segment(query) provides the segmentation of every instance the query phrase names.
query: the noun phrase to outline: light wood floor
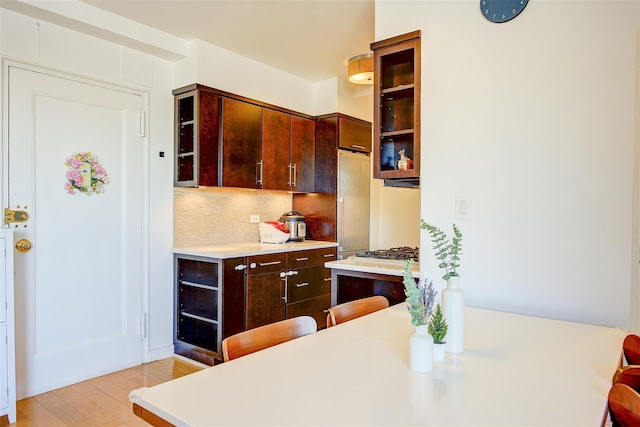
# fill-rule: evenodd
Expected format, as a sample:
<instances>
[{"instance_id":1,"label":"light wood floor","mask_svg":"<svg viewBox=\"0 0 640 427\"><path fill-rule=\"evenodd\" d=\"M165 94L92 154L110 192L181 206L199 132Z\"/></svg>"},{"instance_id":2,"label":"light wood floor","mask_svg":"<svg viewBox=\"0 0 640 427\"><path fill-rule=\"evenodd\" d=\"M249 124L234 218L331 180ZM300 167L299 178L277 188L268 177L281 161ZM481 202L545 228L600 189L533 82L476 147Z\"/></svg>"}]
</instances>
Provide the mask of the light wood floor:
<instances>
[{"instance_id":1,"label":"light wood floor","mask_svg":"<svg viewBox=\"0 0 640 427\"><path fill-rule=\"evenodd\" d=\"M132 413L132 406L128 399L129 392L134 389L156 385L197 371L202 368L176 358L170 358L135 367L103 376L21 400L17 402L17 422L9 425L7 416L0 417L0 426L41 427L79 426L150 426Z\"/></svg>"}]
</instances>

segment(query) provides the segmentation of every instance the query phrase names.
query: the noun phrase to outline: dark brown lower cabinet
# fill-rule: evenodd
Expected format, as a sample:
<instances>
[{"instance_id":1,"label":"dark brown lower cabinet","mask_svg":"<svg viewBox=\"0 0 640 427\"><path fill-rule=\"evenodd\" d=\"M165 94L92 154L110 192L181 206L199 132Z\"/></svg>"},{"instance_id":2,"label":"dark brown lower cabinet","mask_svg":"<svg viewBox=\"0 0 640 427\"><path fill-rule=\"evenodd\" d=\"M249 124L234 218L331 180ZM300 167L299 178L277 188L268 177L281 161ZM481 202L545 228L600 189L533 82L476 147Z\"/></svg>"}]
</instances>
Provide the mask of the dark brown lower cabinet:
<instances>
[{"instance_id":1,"label":"dark brown lower cabinet","mask_svg":"<svg viewBox=\"0 0 640 427\"><path fill-rule=\"evenodd\" d=\"M198 256L175 255L175 278L174 349L175 353L209 365L222 361L221 344L223 339L236 333L288 318L305 315L312 316L316 321L319 329L326 327L326 313L331 303L331 270L324 267L324 262L336 260L336 247L233 258L221 260Z\"/></svg>"},{"instance_id":2,"label":"dark brown lower cabinet","mask_svg":"<svg viewBox=\"0 0 640 427\"><path fill-rule=\"evenodd\" d=\"M204 363L213 364L214 359L220 357L221 329L221 278L221 262L200 257L181 257L175 256L175 275L176 279L175 295L176 307L174 315L174 352Z\"/></svg>"},{"instance_id":3,"label":"dark brown lower cabinet","mask_svg":"<svg viewBox=\"0 0 640 427\"><path fill-rule=\"evenodd\" d=\"M326 311L330 307L331 285L331 275L329 270L320 265L309 267L289 271L296 273L287 277L287 292L286 317L289 318L304 315L312 316L316 320L319 329L326 326Z\"/></svg>"},{"instance_id":4,"label":"dark brown lower cabinet","mask_svg":"<svg viewBox=\"0 0 640 427\"><path fill-rule=\"evenodd\" d=\"M280 274L286 270L286 257L285 253L272 254L247 257L246 294L246 329L250 329L285 319L284 281Z\"/></svg>"}]
</instances>

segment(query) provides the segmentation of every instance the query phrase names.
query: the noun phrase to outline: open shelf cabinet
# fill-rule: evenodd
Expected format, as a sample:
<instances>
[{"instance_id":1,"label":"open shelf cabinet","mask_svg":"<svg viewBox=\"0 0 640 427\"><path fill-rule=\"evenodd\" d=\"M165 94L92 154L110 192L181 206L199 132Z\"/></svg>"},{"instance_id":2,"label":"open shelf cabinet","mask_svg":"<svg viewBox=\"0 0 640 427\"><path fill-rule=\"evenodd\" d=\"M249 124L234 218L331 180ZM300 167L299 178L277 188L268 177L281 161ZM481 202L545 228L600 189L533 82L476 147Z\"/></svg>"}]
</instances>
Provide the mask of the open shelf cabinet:
<instances>
[{"instance_id":1,"label":"open shelf cabinet","mask_svg":"<svg viewBox=\"0 0 640 427\"><path fill-rule=\"evenodd\" d=\"M420 30L410 33L373 43L370 48L374 51L374 97L376 104L374 111L374 134L373 145L374 177L388 181L398 180L402 181L411 180L419 182L420 162Z\"/></svg>"}]
</instances>

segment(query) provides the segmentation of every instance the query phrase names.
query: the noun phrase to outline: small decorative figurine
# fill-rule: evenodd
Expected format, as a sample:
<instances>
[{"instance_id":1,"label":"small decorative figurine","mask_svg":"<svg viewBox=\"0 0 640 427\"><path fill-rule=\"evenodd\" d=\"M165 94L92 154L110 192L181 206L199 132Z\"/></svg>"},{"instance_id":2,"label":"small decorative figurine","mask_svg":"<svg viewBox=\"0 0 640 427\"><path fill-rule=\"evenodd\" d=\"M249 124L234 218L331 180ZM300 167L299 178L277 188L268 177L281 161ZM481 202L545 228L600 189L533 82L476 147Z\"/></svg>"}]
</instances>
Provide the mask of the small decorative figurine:
<instances>
[{"instance_id":1,"label":"small decorative figurine","mask_svg":"<svg viewBox=\"0 0 640 427\"><path fill-rule=\"evenodd\" d=\"M404 170L413 169L413 160L406 156L405 153L405 149L401 149L403 150L399 150L398 154L400 155L400 160L398 160L398 165L397 169L400 170Z\"/></svg>"}]
</instances>

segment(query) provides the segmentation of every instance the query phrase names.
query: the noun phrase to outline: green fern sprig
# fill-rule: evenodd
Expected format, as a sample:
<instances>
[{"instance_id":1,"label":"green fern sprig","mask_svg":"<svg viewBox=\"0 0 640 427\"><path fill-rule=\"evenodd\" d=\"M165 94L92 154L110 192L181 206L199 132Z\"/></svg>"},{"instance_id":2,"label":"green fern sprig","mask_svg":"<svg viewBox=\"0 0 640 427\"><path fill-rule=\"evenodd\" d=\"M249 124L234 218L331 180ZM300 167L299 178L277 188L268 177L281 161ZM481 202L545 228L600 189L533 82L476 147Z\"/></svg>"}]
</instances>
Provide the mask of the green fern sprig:
<instances>
[{"instance_id":1,"label":"green fern sprig","mask_svg":"<svg viewBox=\"0 0 640 427\"><path fill-rule=\"evenodd\" d=\"M448 327L445 320L441 309L441 305L438 303L433 314L430 319L428 326L428 330L429 334L433 336L434 343L439 344L444 343L443 339L445 338L447 331Z\"/></svg>"},{"instance_id":2,"label":"green fern sprig","mask_svg":"<svg viewBox=\"0 0 640 427\"><path fill-rule=\"evenodd\" d=\"M450 240L444 232L438 227L429 224L421 219L421 229L427 229L434 244L435 256L440 262L438 267L444 269L446 273L442 278L447 281L450 277L460 277L456 270L460 265L460 255L462 255L462 234L454 223L453 228L454 237Z\"/></svg>"}]
</instances>

